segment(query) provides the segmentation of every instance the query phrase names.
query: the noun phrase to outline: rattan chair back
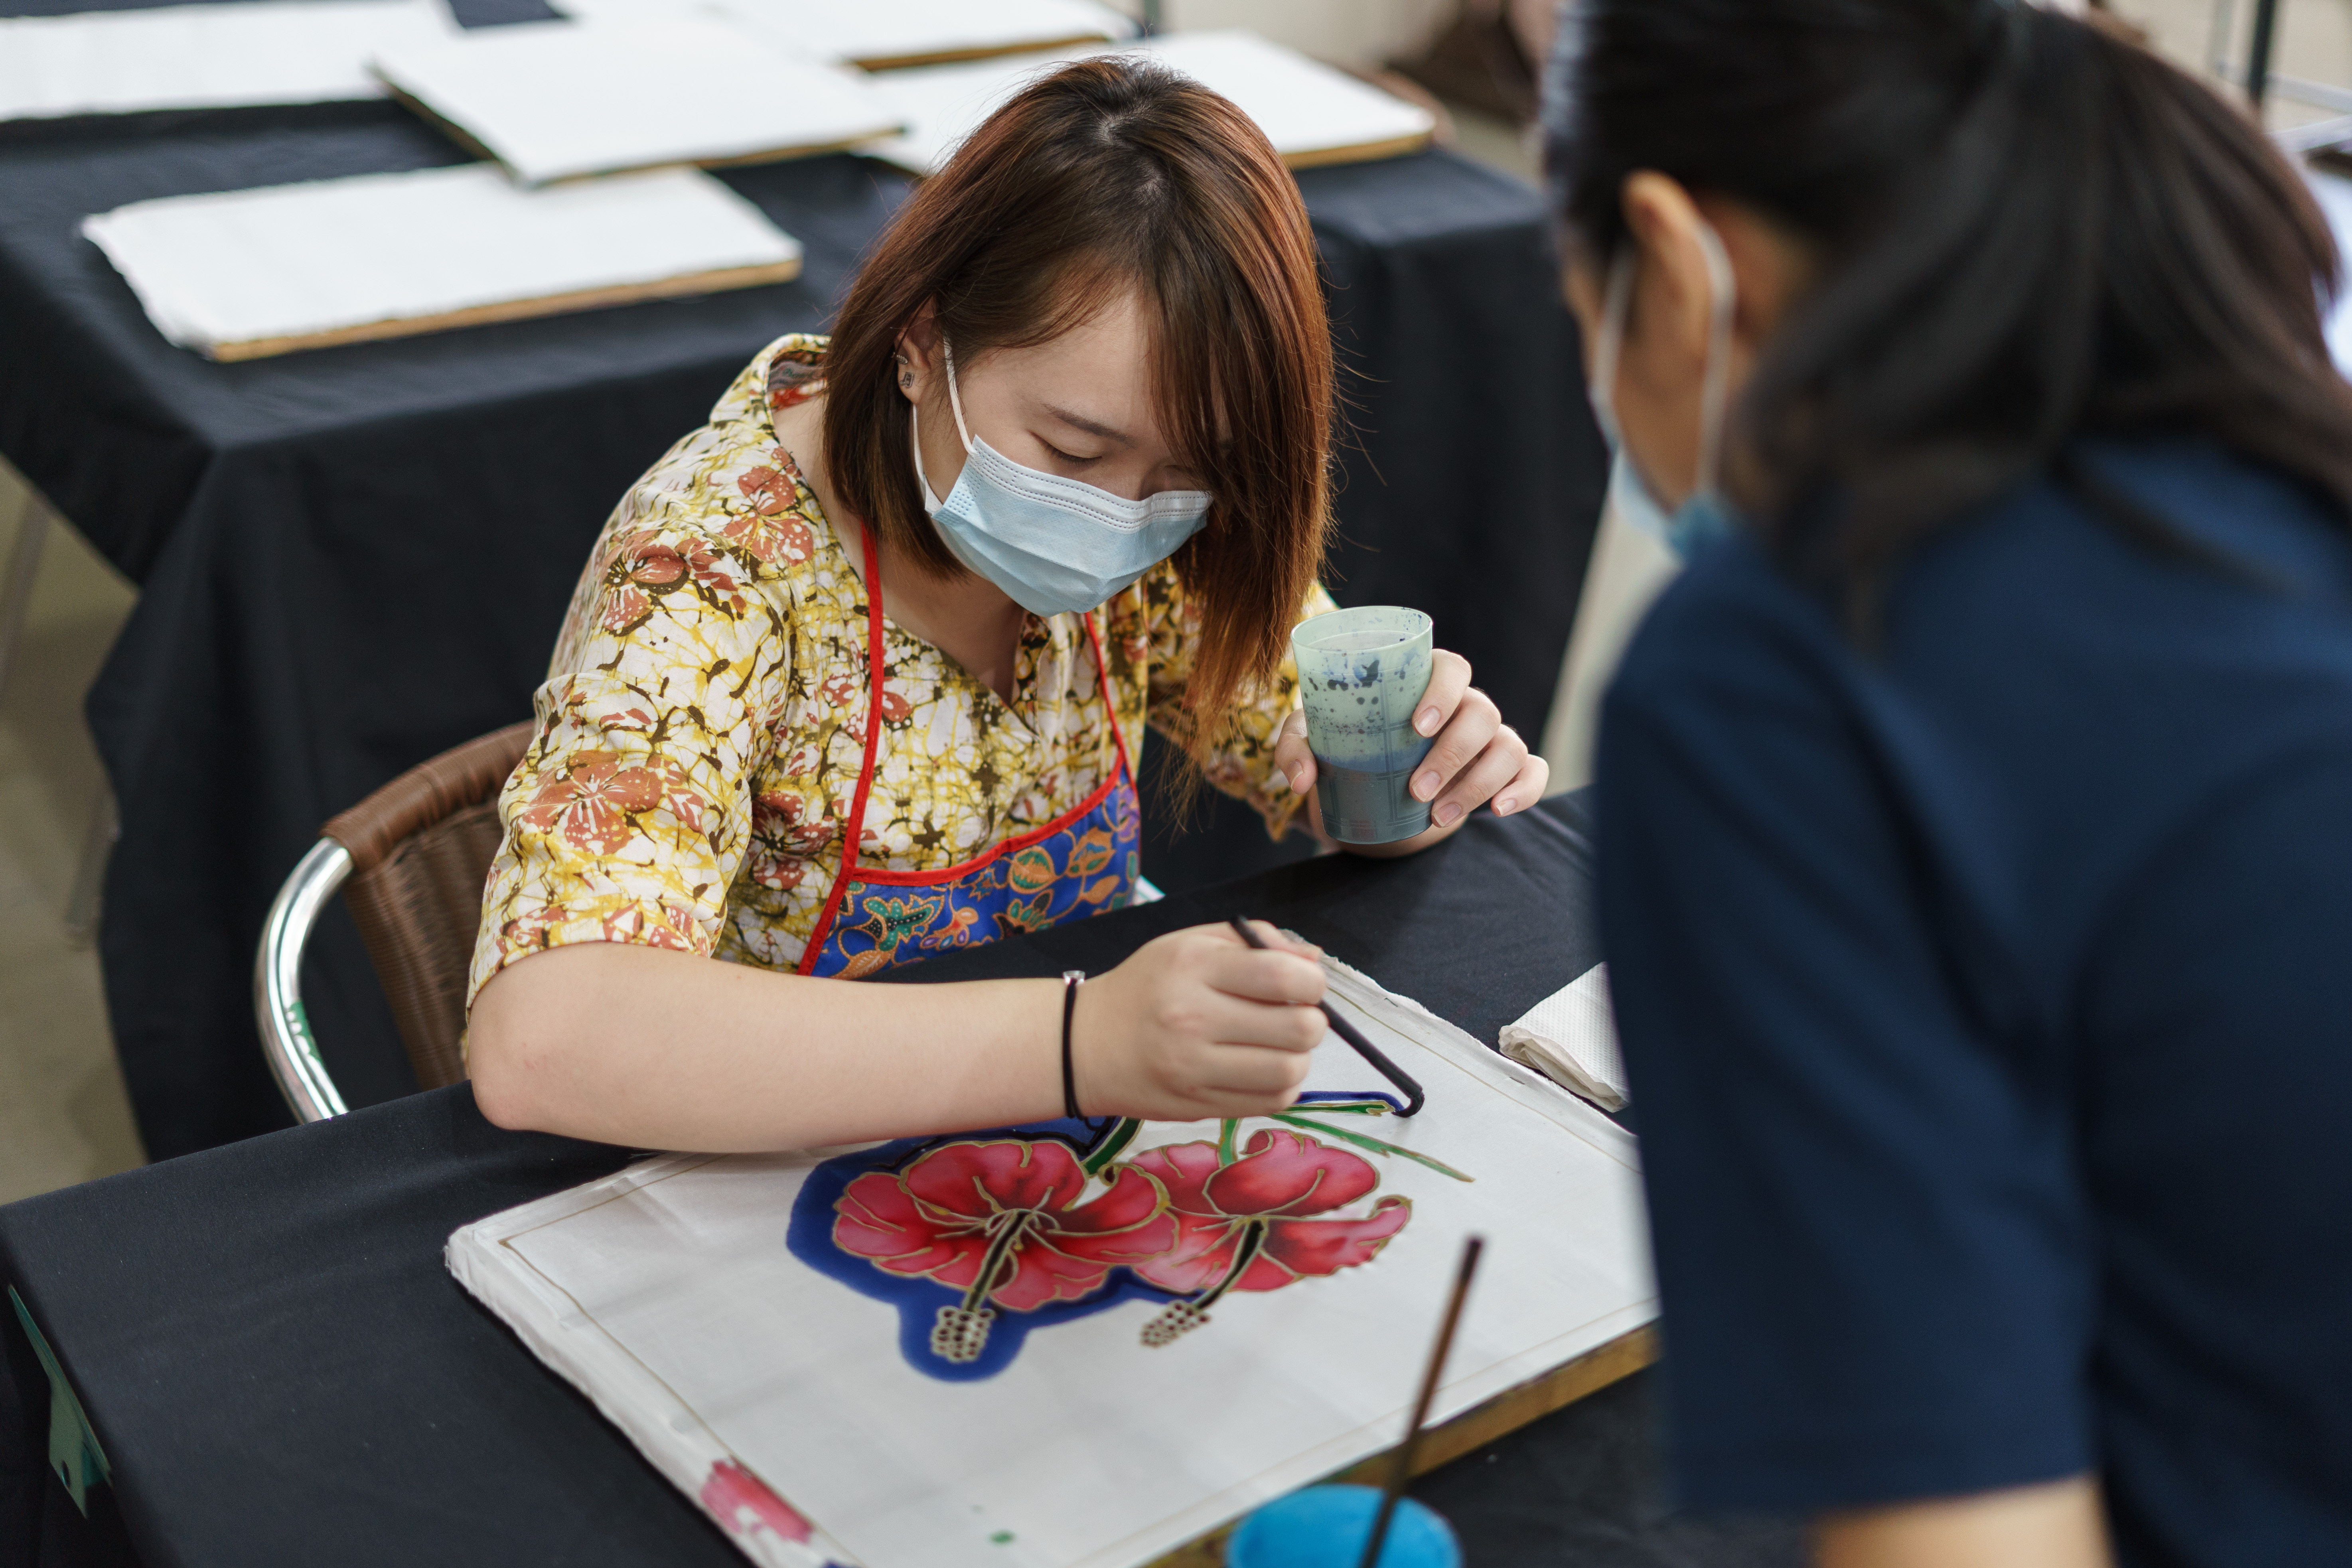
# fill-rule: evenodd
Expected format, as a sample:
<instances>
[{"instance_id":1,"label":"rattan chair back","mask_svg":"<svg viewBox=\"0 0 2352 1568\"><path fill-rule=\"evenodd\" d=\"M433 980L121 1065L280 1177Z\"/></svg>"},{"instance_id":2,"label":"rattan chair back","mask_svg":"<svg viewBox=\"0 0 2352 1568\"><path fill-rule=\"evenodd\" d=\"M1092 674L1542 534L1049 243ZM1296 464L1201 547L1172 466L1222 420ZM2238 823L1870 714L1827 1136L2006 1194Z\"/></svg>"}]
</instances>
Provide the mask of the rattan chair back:
<instances>
[{"instance_id":1,"label":"rattan chair back","mask_svg":"<svg viewBox=\"0 0 2352 1568\"><path fill-rule=\"evenodd\" d=\"M420 1086L435 1089L466 1078L461 1050L466 985L488 872L503 837L496 797L530 745L535 726L527 721L478 738L421 763L323 825L322 836L344 846L353 863L342 894L373 961Z\"/></svg>"}]
</instances>

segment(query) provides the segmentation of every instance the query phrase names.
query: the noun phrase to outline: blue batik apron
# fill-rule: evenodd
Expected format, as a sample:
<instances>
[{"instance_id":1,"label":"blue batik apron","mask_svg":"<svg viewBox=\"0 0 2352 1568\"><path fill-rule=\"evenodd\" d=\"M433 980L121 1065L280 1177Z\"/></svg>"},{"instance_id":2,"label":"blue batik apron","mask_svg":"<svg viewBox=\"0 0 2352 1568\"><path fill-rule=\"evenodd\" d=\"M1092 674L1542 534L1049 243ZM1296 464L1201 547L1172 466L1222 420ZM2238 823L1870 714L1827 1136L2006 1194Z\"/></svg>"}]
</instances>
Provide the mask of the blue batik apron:
<instances>
[{"instance_id":1,"label":"blue batik apron","mask_svg":"<svg viewBox=\"0 0 2352 1568\"><path fill-rule=\"evenodd\" d=\"M863 764L846 821L841 869L798 967L800 973L856 978L937 952L1034 931L1128 903L1139 874L1139 800L1113 699L1097 624L1091 612L1081 616L1097 671L1098 688L1118 754L1114 774L1074 808L1033 831L999 842L979 858L940 870L907 872L856 865L882 728L884 658L882 598L878 563L869 533L865 542L868 606L869 689Z\"/></svg>"}]
</instances>

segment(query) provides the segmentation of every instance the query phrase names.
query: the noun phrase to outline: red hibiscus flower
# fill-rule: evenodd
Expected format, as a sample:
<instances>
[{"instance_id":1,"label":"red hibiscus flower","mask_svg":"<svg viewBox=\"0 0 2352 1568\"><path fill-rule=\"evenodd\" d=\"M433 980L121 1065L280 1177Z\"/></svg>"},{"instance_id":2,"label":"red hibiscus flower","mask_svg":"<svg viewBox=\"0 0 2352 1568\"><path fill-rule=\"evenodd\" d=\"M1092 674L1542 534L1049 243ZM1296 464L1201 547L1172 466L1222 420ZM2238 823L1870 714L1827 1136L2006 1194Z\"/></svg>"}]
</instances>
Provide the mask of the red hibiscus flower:
<instances>
[{"instance_id":1,"label":"red hibiscus flower","mask_svg":"<svg viewBox=\"0 0 2352 1568\"><path fill-rule=\"evenodd\" d=\"M1206 1308L1229 1290L1267 1291L1369 1262L1412 1217L1409 1199L1383 1196L1363 1218L1322 1217L1373 1192L1380 1178L1367 1160L1287 1130L1264 1130L1254 1135L1236 1162L1220 1165L1217 1144L1202 1142L1154 1148L1131 1162L1166 1187L1179 1237L1162 1255L1134 1266L1136 1275L1164 1290L1202 1294L1192 1301L1173 1303L1145 1332L1146 1343L1162 1344L1206 1320Z\"/></svg>"},{"instance_id":2,"label":"red hibiscus flower","mask_svg":"<svg viewBox=\"0 0 2352 1568\"><path fill-rule=\"evenodd\" d=\"M1031 1311L1053 1302L1078 1300L1102 1288L1112 1267L1139 1264L1172 1246L1178 1234L1160 1183L1131 1166L1115 1167L1107 1191L1081 1204L1088 1179L1075 1153L1057 1141L998 1140L955 1142L927 1152L900 1173L871 1172L851 1182L836 1204L835 1245L892 1273L925 1276L966 1291L961 1306L942 1307L931 1341L933 1352L956 1363L977 1359L985 1344L993 1303L1010 1310Z\"/></svg>"}]
</instances>

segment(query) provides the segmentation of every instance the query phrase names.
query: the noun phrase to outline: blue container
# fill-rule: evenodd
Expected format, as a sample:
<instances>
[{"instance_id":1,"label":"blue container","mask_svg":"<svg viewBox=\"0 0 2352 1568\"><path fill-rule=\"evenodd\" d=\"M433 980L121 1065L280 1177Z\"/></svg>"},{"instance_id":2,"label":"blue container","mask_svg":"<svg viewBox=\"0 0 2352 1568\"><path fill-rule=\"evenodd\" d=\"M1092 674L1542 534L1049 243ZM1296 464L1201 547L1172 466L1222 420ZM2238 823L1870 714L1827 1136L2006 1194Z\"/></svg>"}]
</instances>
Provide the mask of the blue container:
<instances>
[{"instance_id":1,"label":"blue container","mask_svg":"<svg viewBox=\"0 0 2352 1568\"><path fill-rule=\"evenodd\" d=\"M1274 1501L1246 1517L1228 1542L1225 1554L1226 1568L1359 1568L1383 1494L1373 1487L1326 1485L1307 1489ZM1376 1568L1462 1568L1460 1547L1445 1521L1434 1511L1408 1497L1398 1503Z\"/></svg>"}]
</instances>

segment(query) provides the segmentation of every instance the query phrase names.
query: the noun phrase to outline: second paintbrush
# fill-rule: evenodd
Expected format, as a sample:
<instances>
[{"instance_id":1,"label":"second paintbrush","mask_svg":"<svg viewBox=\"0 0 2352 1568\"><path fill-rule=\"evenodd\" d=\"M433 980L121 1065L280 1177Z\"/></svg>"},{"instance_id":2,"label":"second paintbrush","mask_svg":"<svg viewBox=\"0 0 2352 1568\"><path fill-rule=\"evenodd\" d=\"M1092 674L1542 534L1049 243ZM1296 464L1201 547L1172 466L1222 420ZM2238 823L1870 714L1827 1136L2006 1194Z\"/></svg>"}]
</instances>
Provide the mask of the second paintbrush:
<instances>
[{"instance_id":1,"label":"second paintbrush","mask_svg":"<svg viewBox=\"0 0 2352 1568\"><path fill-rule=\"evenodd\" d=\"M1406 1118L1415 1115L1424 1103L1425 1096L1422 1087L1326 1002L1318 1005L1333 1031L1372 1068L1406 1096L1406 1103L1399 1114ZM1264 950L1269 945L1253 931L1245 918L1237 915L1230 918L1231 926L1249 947Z\"/></svg>"}]
</instances>

